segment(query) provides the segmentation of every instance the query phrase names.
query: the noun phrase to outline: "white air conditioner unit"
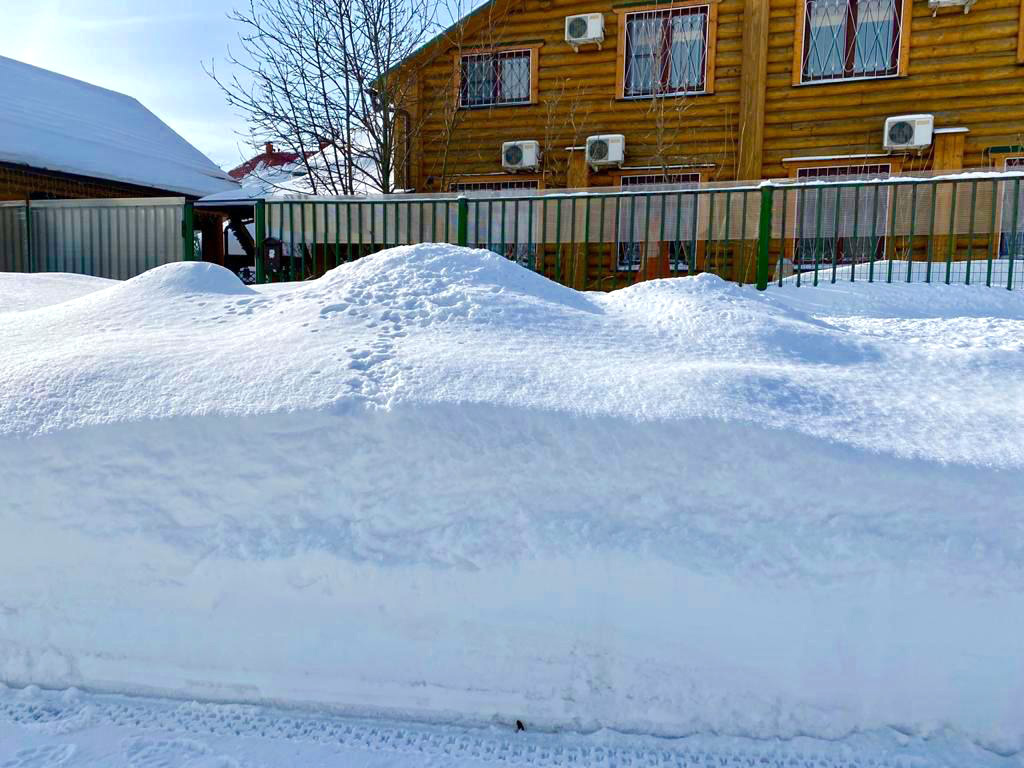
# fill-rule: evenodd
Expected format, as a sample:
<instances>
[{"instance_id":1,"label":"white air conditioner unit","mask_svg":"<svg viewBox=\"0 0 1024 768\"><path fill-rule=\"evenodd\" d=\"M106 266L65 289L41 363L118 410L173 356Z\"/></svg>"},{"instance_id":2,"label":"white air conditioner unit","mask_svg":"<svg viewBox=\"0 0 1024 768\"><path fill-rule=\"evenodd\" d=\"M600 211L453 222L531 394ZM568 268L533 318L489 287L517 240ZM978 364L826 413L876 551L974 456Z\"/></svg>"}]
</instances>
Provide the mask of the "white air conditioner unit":
<instances>
[{"instance_id":1,"label":"white air conditioner unit","mask_svg":"<svg viewBox=\"0 0 1024 768\"><path fill-rule=\"evenodd\" d=\"M540 149L538 141L532 140L509 141L502 144L502 162L503 168L509 171L535 170L539 167Z\"/></svg>"},{"instance_id":2,"label":"white air conditioner unit","mask_svg":"<svg viewBox=\"0 0 1024 768\"><path fill-rule=\"evenodd\" d=\"M565 39L577 52L581 44L597 44L599 50L604 40L604 24L603 13L590 13L569 16L565 17Z\"/></svg>"},{"instance_id":3,"label":"white air conditioner unit","mask_svg":"<svg viewBox=\"0 0 1024 768\"><path fill-rule=\"evenodd\" d=\"M624 162L625 146L625 137L620 134L589 136L586 142L586 161L593 168L612 166L619 166Z\"/></svg>"},{"instance_id":4,"label":"white air conditioner unit","mask_svg":"<svg viewBox=\"0 0 1024 768\"><path fill-rule=\"evenodd\" d=\"M969 13L976 0L929 0L928 5L932 12L932 16L935 17L939 9L950 7L962 7L965 14Z\"/></svg>"},{"instance_id":5,"label":"white air conditioner unit","mask_svg":"<svg viewBox=\"0 0 1024 768\"><path fill-rule=\"evenodd\" d=\"M934 116L929 114L894 116L886 119L884 129L884 147L888 150L923 149L931 145L934 126Z\"/></svg>"}]
</instances>

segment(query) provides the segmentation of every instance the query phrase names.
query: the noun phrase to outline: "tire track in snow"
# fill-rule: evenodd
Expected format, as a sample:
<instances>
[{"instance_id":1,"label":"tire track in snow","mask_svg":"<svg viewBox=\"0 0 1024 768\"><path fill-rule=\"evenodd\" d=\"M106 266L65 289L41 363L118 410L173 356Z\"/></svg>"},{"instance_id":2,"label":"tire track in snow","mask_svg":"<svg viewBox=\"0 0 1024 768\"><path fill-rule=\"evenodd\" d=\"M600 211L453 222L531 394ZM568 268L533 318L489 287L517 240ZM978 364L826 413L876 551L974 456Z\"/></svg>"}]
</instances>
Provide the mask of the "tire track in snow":
<instances>
[{"instance_id":1,"label":"tire track in snow","mask_svg":"<svg viewBox=\"0 0 1024 768\"><path fill-rule=\"evenodd\" d=\"M339 747L344 749L410 756L412 765L422 761L514 766L562 766L611 768L911 768L953 765L957 758L929 759L927 751L894 757L882 748L858 747L841 740L833 742L805 739L794 742L715 737L664 739L607 734L594 735L537 733L515 734L503 730L365 720L301 713L250 705L213 704L83 693L73 689L64 693L44 692L34 688L17 691L0 687L0 723L19 726L35 734L65 738L90 728L119 729L131 735L120 742L126 764L137 768L175 765L211 753L204 740L241 738ZM67 763L76 752L74 743L23 749L0 768L56 768Z\"/></svg>"}]
</instances>

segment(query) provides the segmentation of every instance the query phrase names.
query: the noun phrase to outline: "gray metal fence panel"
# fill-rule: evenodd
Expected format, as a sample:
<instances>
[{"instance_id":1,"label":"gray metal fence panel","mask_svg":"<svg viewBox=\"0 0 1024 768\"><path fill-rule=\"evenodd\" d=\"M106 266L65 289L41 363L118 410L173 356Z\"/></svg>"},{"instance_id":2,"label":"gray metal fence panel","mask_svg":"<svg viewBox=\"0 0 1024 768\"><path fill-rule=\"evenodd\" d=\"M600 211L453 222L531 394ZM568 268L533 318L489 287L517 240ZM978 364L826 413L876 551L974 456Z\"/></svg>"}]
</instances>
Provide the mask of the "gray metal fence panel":
<instances>
[{"instance_id":1,"label":"gray metal fence panel","mask_svg":"<svg viewBox=\"0 0 1024 768\"><path fill-rule=\"evenodd\" d=\"M23 272L32 271L28 256L28 250L26 220L26 205L21 202L2 202L0 206L0 271L11 272Z\"/></svg>"},{"instance_id":2,"label":"gray metal fence panel","mask_svg":"<svg viewBox=\"0 0 1024 768\"><path fill-rule=\"evenodd\" d=\"M131 278L148 269L181 259L182 227L185 198L132 198L128 199L102 199L35 201L31 203L31 246L34 268L40 271L67 272L119 279Z\"/></svg>"}]
</instances>

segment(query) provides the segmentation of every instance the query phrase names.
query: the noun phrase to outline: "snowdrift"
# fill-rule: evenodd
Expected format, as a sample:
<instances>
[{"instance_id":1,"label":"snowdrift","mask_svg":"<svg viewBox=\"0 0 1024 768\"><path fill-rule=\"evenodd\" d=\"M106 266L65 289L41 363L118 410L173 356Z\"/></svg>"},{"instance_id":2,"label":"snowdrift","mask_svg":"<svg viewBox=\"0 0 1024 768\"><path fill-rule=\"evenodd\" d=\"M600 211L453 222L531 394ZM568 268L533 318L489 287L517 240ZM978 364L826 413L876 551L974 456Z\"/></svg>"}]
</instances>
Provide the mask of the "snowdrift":
<instances>
[{"instance_id":1,"label":"snowdrift","mask_svg":"<svg viewBox=\"0 0 1024 768\"><path fill-rule=\"evenodd\" d=\"M966 286L853 285L754 292L708 276L646 283L608 295L576 293L491 254L441 245L397 248L339 268L317 281L253 290L210 264L173 264L51 306L0 314L0 681L239 701L260 701L469 723L521 717L540 727L789 738L890 730L915 738L958 738L1010 758L1024 749L1024 295Z\"/></svg>"}]
</instances>

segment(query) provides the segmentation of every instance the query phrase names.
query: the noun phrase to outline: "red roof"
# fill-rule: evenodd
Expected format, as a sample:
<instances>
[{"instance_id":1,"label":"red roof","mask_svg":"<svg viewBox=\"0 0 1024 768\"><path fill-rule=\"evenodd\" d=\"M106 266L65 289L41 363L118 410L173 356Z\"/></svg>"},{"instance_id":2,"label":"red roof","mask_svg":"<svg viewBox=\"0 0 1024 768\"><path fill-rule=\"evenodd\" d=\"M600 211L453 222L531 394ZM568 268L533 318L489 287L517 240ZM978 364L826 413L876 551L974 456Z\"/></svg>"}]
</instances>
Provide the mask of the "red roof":
<instances>
[{"instance_id":1,"label":"red roof","mask_svg":"<svg viewBox=\"0 0 1024 768\"><path fill-rule=\"evenodd\" d=\"M276 151L272 143L267 143L264 152L251 158L228 172L233 179L239 180L249 175L258 167L281 167L296 162L300 157L299 153L280 151Z\"/></svg>"}]
</instances>

